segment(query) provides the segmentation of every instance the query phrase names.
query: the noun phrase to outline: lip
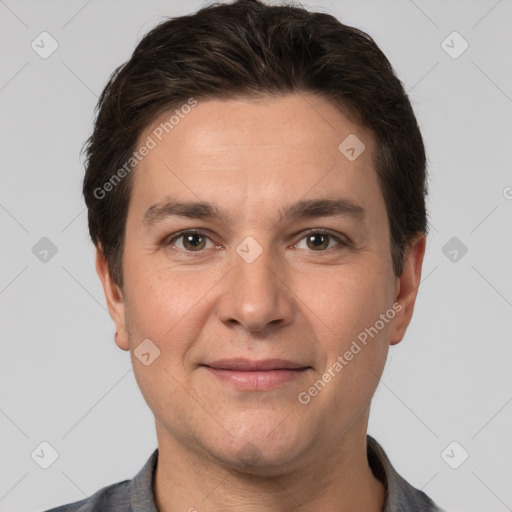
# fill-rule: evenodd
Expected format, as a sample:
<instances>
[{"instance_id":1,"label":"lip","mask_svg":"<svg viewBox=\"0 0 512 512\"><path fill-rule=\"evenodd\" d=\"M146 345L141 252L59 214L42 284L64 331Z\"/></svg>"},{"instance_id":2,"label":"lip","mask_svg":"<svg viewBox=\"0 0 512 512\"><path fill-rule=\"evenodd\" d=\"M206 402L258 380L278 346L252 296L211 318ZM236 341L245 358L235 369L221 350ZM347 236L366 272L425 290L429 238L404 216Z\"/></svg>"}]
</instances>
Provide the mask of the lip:
<instances>
[{"instance_id":1,"label":"lip","mask_svg":"<svg viewBox=\"0 0 512 512\"><path fill-rule=\"evenodd\" d=\"M290 361L279 359L272 359L259 361L255 361L244 359L225 359L202 365L203 367L221 381L233 385L239 389L253 391L260 391L269 390L289 383L298 378L312 367Z\"/></svg>"},{"instance_id":2,"label":"lip","mask_svg":"<svg viewBox=\"0 0 512 512\"><path fill-rule=\"evenodd\" d=\"M276 370L292 370L309 368L309 366L291 361L280 359L252 360L241 358L236 358L232 359L224 359L209 363L203 365L215 369L223 370L254 371L259 370L263 371Z\"/></svg>"}]
</instances>

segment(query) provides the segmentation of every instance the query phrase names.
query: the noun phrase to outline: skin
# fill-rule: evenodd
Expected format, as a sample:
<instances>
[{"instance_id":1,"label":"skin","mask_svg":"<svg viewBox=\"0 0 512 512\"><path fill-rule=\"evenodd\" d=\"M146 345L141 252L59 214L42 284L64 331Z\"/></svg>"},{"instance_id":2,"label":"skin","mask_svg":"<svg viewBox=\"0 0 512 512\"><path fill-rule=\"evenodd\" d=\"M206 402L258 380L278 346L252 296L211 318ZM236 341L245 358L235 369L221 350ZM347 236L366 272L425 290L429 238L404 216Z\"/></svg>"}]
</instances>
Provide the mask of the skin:
<instances>
[{"instance_id":1,"label":"skin","mask_svg":"<svg viewBox=\"0 0 512 512\"><path fill-rule=\"evenodd\" d=\"M187 511L210 512L232 510L282 512L306 510L378 512L384 508L384 487L373 475L366 460L366 436L371 399L379 382L390 345L400 342L411 319L421 274L426 238L418 232L407 252L402 276L393 275L388 218L373 163L377 146L372 134L325 99L305 94L291 94L262 100L203 100L140 162L135 172L127 220L123 259L124 289L113 283L99 246L96 264L116 330L116 345L131 353L134 372L144 398L155 416L159 453L154 489L160 512ZM291 381L270 390L243 391L218 379L200 364L235 356L256 360L283 358L312 367ZM221 220L168 217L149 227L142 221L147 209L170 196L181 201L210 201L226 211L229 217ZM306 406L298 401L299 393L307 390L348 350L358 335L396 304L402 308ZM279 210L299 200L343 197L364 208L364 216L345 215L289 220L280 217ZM337 148L349 134L355 134L367 147L355 161L349 161ZM160 349L160 356L146 367L133 354L143 339L149 339ZM253 237L263 249L258 258L249 264L235 250L247 236ZM169 242L175 232L192 228L205 230L197 251L182 237ZM315 239L326 243L319 249L308 241L308 229L333 230L342 242L317 234ZM149 126L139 139L143 142L168 114Z\"/></svg>"}]
</instances>

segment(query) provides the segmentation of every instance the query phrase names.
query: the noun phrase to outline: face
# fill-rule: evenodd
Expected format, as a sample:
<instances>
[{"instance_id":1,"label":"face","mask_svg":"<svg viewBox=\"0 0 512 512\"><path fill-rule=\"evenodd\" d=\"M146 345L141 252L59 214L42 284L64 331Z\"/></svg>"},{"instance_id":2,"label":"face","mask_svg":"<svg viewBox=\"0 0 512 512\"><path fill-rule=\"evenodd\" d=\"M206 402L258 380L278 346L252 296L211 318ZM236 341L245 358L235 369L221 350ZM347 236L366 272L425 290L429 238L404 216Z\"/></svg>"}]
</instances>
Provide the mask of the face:
<instances>
[{"instance_id":1,"label":"face","mask_svg":"<svg viewBox=\"0 0 512 512\"><path fill-rule=\"evenodd\" d=\"M97 265L117 331L116 344L131 353L135 375L144 397L155 416L160 443L166 439L221 464L263 474L297 468L328 456L334 445L352 432L365 432L370 402L385 364L389 344L400 342L412 314L424 248L424 237L418 237L407 254L404 273L398 278L393 274L388 220L374 165L376 143L372 134L325 100L311 95L291 95L263 100L203 100L166 133L160 127L171 115L156 120L140 137L140 146L151 138L156 144L136 167L127 220L123 261L124 283L122 292L111 282L105 262L98 252Z\"/></svg>"}]
</instances>

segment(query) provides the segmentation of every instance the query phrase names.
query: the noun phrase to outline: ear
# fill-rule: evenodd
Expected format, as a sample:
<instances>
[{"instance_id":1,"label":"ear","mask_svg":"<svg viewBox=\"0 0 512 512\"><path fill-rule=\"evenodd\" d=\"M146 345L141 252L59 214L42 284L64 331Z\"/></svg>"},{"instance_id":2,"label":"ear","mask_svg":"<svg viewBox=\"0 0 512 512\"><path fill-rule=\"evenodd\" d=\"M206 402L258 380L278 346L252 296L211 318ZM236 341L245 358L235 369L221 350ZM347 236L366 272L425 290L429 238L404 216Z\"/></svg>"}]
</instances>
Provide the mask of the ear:
<instances>
[{"instance_id":1,"label":"ear","mask_svg":"<svg viewBox=\"0 0 512 512\"><path fill-rule=\"evenodd\" d=\"M390 330L390 344L395 345L401 341L411 320L419 286L421 279L421 273L426 244L426 236L422 233L418 233L413 239L407 249L404 258L404 265L402 274L397 279L397 286L394 303L398 305L393 307L397 313L392 322Z\"/></svg>"},{"instance_id":2,"label":"ear","mask_svg":"<svg viewBox=\"0 0 512 512\"><path fill-rule=\"evenodd\" d=\"M100 246L96 246L96 269L103 286L107 305L110 314L115 324L116 331L115 340L116 344L122 349L127 351L129 350L128 337L125 327L125 306L123 294L120 288L112 279L108 266L106 258Z\"/></svg>"}]
</instances>

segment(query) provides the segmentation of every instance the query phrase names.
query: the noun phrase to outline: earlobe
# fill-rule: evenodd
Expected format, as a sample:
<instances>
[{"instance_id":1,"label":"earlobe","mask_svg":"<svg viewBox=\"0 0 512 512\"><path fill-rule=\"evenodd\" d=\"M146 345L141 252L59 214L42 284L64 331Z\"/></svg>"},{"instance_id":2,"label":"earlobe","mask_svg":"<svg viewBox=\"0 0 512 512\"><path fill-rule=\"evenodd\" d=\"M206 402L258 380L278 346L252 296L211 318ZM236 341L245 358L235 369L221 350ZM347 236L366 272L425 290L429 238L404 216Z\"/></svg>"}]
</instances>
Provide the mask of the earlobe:
<instances>
[{"instance_id":1,"label":"earlobe","mask_svg":"<svg viewBox=\"0 0 512 512\"><path fill-rule=\"evenodd\" d=\"M125 327L125 306L123 294L120 288L112 279L106 258L100 246L96 246L96 269L102 284L108 309L111 317L115 324L116 333L115 336L115 341L119 348L128 351L129 349L128 336Z\"/></svg>"},{"instance_id":2,"label":"earlobe","mask_svg":"<svg viewBox=\"0 0 512 512\"><path fill-rule=\"evenodd\" d=\"M397 282L395 298L395 303L401 306L391 325L390 334L390 344L395 345L401 341L411 320L421 278L421 273L426 244L426 236L422 233L418 233L410 243L405 253L403 271L401 275L397 278Z\"/></svg>"}]
</instances>

